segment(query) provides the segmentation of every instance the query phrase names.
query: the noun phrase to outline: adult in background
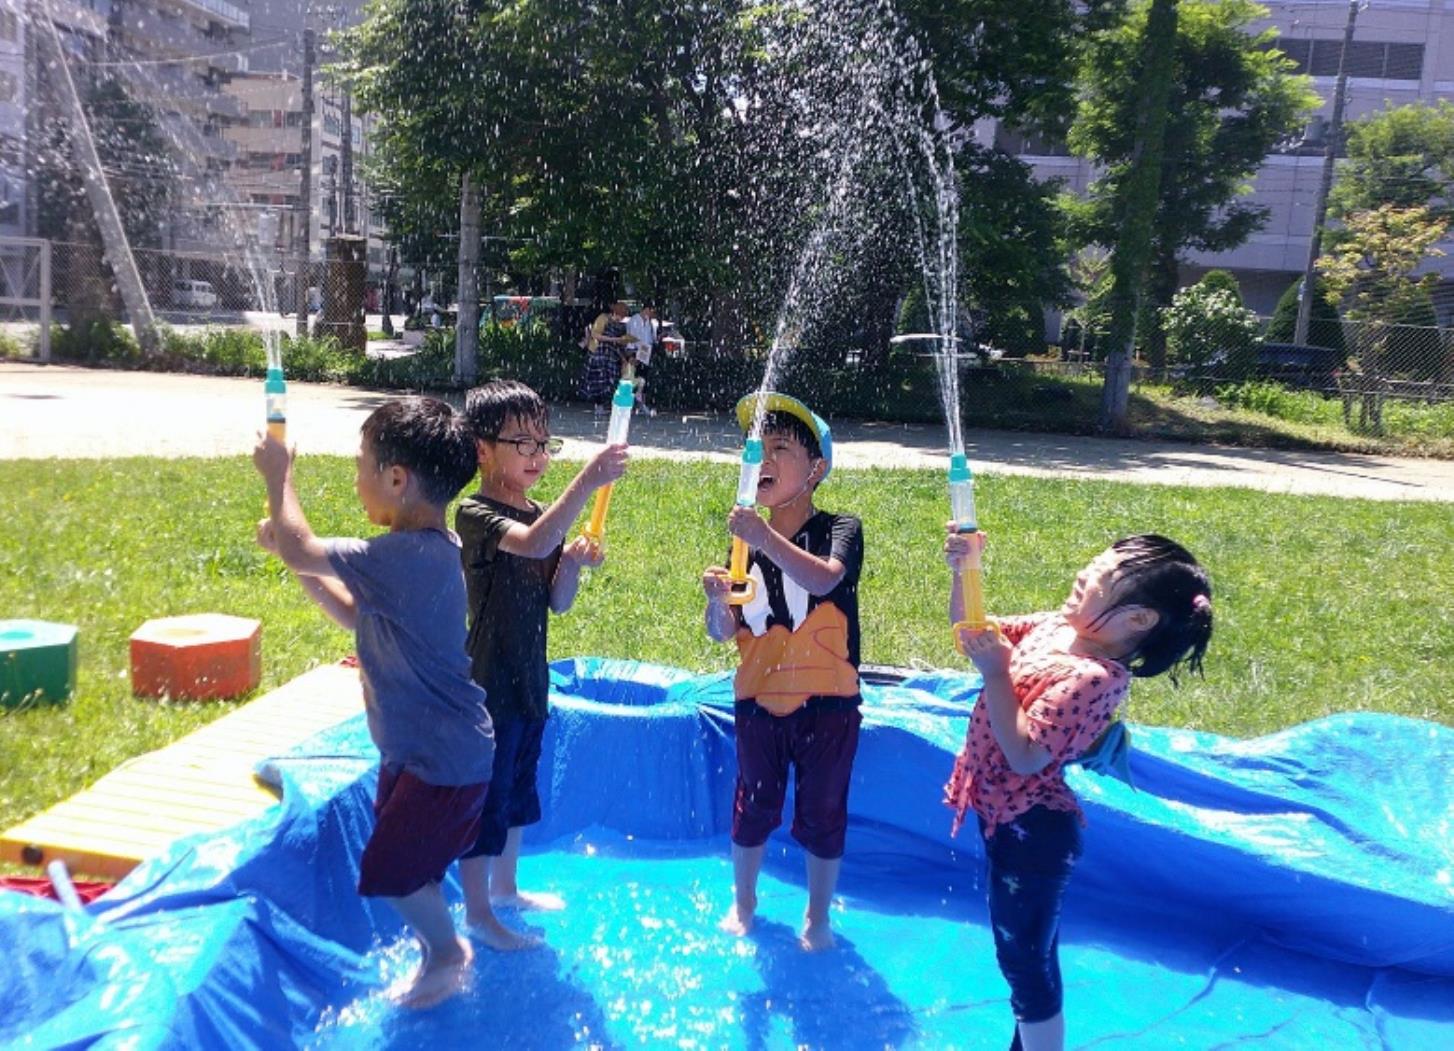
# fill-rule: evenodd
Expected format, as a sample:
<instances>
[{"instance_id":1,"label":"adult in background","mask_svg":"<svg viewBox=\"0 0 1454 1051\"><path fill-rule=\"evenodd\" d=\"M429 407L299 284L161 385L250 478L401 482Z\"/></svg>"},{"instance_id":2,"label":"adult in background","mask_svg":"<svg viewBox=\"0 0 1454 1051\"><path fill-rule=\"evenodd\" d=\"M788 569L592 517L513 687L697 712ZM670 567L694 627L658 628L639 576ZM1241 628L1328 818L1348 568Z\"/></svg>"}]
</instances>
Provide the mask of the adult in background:
<instances>
[{"instance_id":1,"label":"adult in background","mask_svg":"<svg viewBox=\"0 0 1454 1051\"><path fill-rule=\"evenodd\" d=\"M627 333L634 341L631 348L634 352L635 364L635 395L637 411L653 418L657 413L645 402L644 391L649 373L652 355L658 341L658 328L655 305L649 302L644 304L626 322Z\"/></svg>"},{"instance_id":2,"label":"adult in background","mask_svg":"<svg viewBox=\"0 0 1454 1051\"><path fill-rule=\"evenodd\" d=\"M593 416L599 418L607 414L606 406L621 376L623 367L631 358L632 337L628 334L626 325L627 309L623 302L616 301L608 308L602 308L587 332L585 337L587 357L581 390L582 397L593 402Z\"/></svg>"}]
</instances>

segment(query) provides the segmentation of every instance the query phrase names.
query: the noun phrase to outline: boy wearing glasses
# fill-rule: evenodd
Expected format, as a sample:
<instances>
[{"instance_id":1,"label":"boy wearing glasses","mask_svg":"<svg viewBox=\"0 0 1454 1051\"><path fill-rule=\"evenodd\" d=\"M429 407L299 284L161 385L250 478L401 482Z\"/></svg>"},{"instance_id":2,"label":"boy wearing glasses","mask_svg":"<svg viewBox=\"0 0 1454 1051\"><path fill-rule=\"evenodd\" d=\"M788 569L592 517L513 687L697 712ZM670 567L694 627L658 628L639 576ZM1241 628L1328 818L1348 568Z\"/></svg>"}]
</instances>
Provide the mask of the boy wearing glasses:
<instances>
[{"instance_id":1,"label":"boy wearing glasses","mask_svg":"<svg viewBox=\"0 0 1454 1051\"><path fill-rule=\"evenodd\" d=\"M547 509L528 496L563 443L549 435L549 408L532 388L516 381L500 379L468 392L465 413L476 440L481 489L459 505L454 523L461 540L469 610L468 646L474 680L486 690L486 703L495 727L495 758L477 842L459 861L468 924L475 938L497 951L525 948L533 941L500 924L493 907L561 908L560 900L550 895L521 893L516 882L523 827L541 819L536 775L548 706L547 612L564 613L574 602L582 566L599 567L604 553L582 536L564 545L564 537L595 490L622 477L628 457L626 445L608 445L590 459Z\"/></svg>"}]
</instances>

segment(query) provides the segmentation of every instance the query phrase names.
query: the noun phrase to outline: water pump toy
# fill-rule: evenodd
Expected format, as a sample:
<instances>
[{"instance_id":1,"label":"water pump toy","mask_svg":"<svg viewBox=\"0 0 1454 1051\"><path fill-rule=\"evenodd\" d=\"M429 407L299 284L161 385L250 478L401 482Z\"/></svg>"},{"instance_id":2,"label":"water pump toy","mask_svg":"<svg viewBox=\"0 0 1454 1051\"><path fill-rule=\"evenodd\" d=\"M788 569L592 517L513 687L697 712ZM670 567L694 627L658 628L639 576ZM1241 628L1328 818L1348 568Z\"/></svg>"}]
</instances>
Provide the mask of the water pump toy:
<instances>
[{"instance_id":1,"label":"water pump toy","mask_svg":"<svg viewBox=\"0 0 1454 1051\"><path fill-rule=\"evenodd\" d=\"M730 605L742 605L751 602L756 594L756 583L747 573L749 551L747 543L741 537L733 536L729 568L729 589L727 600ZM761 438L748 438L745 442L741 458L739 481L735 505L750 508L755 505L763 454Z\"/></svg>"},{"instance_id":2,"label":"water pump toy","mask_svg":"<svg viewBox=\"0 0 1454 1051\"><path fill-rule=\"evenodd\" d=\"M964 452L951 453L948 477L952 520L958 533L971 534L979 531L975 507L973 475ZM977 545L970 553L968 563L960 573L963 620L954 626L956 640L961 629L983 630L990 626L986 615L983 594L983 572L979 549Z\"/></svg>"},{"instance_id":3,"label":"water pump toy","mask_svg":"<svg viewBox=\"0 0 1454 1051\"><path fill-rule=\"evenodd\" d=\"M627 444L634 397L634 385L630 379L621 379L612 398L612 409L608 425L606 443L610 445L617 444ZM583 530L583 535L599 546L603 541L606 517L614 484L608 484L597 491L588 525Z\"/></svg>"}]
</instances>

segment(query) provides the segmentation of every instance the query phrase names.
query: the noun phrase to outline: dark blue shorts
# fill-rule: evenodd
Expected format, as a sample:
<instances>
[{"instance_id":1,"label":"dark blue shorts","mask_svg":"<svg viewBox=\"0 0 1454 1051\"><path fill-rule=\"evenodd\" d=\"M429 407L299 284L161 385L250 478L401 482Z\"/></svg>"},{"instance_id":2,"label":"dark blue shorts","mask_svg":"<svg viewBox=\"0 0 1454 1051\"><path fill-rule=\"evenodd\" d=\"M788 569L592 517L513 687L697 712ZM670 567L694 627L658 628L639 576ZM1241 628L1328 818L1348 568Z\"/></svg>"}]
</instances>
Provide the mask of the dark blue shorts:
<instances>
[{"instance_id":1,"label":"dark blue shorts","mask_svg":"<svg viewBox=\"0 0 1454 1051\"><path fill-rule=\"evenodd\" d=\"M1081 850L1080 818L1074 813L1037 806L998 828L986 842L987 890L990 920L999 966L1011 989L1011 1006L1016 1020L1029 1023L1045 1022L1062 1012L1063 989L1058 960L1059 919L1064 893Z\"/></svg>"},{"instance_id":2,"label":"dark blue shorts","mask_svg":"<svg viewBox=\"0 0 1454 1051\"><path fill-rule=\"evenodd\" d=\"M848 791L862 716L857 706L836 707L809 705L783 717L775 716L749 700L736 703L734 717L739 771L734 800L732 842L750 848L764 844L773 830L780 825L790 766L794 770L795 810L791 834L809 853L828 860L843 856L846 831Z\"/></svg>"},{"instance_id":3,"label":"dark blue shorts","mask_svg":"<svg viewBox=\"0 0 1454 1051\"><path fill-rule=\"evenodd\" d=\"M509 829L534 824L542 817L536 781L546 720L513 718L494 721L495 749L490 790L484 802L479 833L473 848L464 857L497 856L503 854Z\"/></svg>"}]
</instances>

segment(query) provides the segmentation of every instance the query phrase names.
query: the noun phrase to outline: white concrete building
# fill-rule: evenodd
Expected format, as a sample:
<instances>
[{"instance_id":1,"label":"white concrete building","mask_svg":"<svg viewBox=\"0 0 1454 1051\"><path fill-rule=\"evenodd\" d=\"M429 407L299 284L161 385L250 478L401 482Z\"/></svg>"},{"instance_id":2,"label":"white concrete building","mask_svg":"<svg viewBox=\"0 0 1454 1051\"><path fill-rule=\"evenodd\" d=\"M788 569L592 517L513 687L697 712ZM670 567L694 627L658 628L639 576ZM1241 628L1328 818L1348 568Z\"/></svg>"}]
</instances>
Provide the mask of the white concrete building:
<instances>
[{"instance_id":1,"label":"white concrete building","mask_svg":"<svg viewBox=\"0 0 1454 1051\"><path fill-rule=\"evenodd\" d=\"M1271 210L1266 224L1243 245L1227 253L1187 253L1182 270L1183 282L1192 283L1209 268L1226 268L1238 275L1248 307L1270 315L1283 291L1303 273L1311 235L1322 163L1322 133L1331 111L1348 7L1346 0L1264 0L1270 17L1254 28L1276 27L1281 48L1310 76L1323 104L1301 147L1268 157L1254 178L1251 201ZM1349 52L1346 122L1391 106L1454 98L1454 0L1370 0L1358 15L1353 46ZM991 123L975 130L981 142L995 141L1018 155L1042 178L1062 177L1069 189L1083 191L1095 174L1089 162L1068 155L1063 145L1005 133ZM1454 323L1454 244L1445 244L1446 257L1433 259L1429 267L1444 276L1435 300L1442 324Z\"/></svg>"}]
</instances>

